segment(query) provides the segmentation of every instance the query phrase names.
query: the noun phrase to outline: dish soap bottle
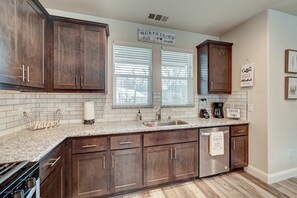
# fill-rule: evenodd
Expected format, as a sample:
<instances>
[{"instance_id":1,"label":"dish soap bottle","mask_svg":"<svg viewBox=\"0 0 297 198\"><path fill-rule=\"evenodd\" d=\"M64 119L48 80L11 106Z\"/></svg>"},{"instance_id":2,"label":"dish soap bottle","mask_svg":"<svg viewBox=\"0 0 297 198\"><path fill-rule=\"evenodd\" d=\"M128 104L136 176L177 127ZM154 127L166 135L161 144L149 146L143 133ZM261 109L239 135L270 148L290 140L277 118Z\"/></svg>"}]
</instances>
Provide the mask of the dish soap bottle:
<instances>
[{"instance_id":1,"label":"dish soap bottle","mask_svg":"<svg viewBox=\"0 0 297 198\"><path fill-rule=\"evenodd\" d=\"M141 110L138 110L137 117L137 121L141 121L142 119L142 115L140 111Z\"/></svg>"}]
</instances>

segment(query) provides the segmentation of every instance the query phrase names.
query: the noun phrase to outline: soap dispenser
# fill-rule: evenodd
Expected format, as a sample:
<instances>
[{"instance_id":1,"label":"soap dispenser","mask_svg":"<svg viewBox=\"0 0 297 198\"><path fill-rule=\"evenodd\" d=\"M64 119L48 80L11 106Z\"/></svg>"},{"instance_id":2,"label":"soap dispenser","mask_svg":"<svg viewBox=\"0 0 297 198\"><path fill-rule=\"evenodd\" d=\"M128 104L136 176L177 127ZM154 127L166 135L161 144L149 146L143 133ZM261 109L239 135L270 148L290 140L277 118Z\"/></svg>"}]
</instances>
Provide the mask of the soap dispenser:
<instances>
[{"instance_id":1,"label":"soap dispenser","mask_svg":"<svg viewBox=\"0 0 297 198\"><path fill-rule=\"evenodd\" d=\"M137 117L137 121L141 121L142 119L142 115L140 111L141 110L138 110Z\"/></svg>"}]
</instances>

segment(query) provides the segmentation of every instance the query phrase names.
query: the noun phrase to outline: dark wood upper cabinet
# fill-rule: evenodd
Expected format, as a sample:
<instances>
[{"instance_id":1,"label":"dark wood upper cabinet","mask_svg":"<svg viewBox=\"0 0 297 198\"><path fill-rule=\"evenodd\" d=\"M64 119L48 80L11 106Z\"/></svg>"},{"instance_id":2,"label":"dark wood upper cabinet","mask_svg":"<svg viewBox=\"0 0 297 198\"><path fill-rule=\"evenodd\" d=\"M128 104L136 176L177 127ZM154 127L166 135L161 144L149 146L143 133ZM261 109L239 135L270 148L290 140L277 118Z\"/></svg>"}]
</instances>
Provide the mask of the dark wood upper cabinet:
<instances>
[{"instance_id":1,"label":"dark wood upper cabinet","mask_svg":"<svg viewBox=\"0 0 297 198\"><path fill-rule=\"evenodd\" d=\"M80 30L80 26L76 24L60 22L54 22L54 81L54 89L80 89L78 71L79 73L80 59L80 42L79 38Z\"/></svg>"},{"instance_id":2,"label":"dark wood upper cabinet","mask_svg":"<svg viewBox=\"0 0 297 198\"><path fill-rule=\"evenodd\" d=\"M28 87L44 88L44 34L46 18L38 5L29 0L15 1L17 0L8 0L6 1L1 1L0 4L1 15L0 20L0 75L0 83L11 85L20 85Z\"/></svg>"},{"instance_id":3,"label":"dark wood upper cabinet","mask_svg":"<svg viewBox=\"0 0 297 198\"><path fill-rule=\"evenodd\" d=\"M236 126L231 126L231 130L230 151L231 149L230 156L230 167L231 169L235 169L244 167L248 165L248 125L240 125Z\"/></svg>"},{"instance_id":4,"label":"dark wood upper cabinet","mask_svg":"<svg viewBox=\"0 0 297 198\"><path fill-rule=\"evenodd\" d=\"M226 93L231 94L232 90L232 43L216 41L207 40L196 47L197 49L197 54L198 62L197 60L198 68L198 75L197 79L198 87L198 94L203 94L203 95L207 94Z\"/></svg>"},{"instance_id":5,"label":"dark wood upper cabinet","mask_svg":"<svg viewBox=\"0 0 297 198\"><path fill-rule=\"evenodd\" d=\"M54 21L54 55L53 84L53 90L95 90L101 92L105 92L105 80L106 58L106 53L107 37L106 28L99 25L88 25L87 21L85 24L59 19L58 21Z\"/></svg>"},{"instance_id":6,"label":"dark wood upper cabinet","mask_svg":"<svg viewBox=\"0 0 297 198\"><path fill-rule=\"evenodd\" d=\"M16 36L15 32L16 28L16 18L17 20L16 11L16 6L17 0L2 0L0 3L0 11L1 15L0 20L0 83L5 83L15 85L19 84L20 81L17 75L21 75L18 69L22 66L18 66L16 60L15 62L17 52L16 49Z\"/></svg>"}]
</instances>

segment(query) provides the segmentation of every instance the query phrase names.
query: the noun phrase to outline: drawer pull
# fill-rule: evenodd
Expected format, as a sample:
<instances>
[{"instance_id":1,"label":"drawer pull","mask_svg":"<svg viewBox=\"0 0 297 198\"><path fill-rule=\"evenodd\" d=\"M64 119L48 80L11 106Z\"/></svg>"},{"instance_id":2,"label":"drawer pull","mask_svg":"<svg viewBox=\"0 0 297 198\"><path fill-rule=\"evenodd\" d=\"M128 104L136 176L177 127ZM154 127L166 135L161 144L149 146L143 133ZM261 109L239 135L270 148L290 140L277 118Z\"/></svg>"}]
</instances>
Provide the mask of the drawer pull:
<instances>
[{"instance_id":1,"label":"drawer pull","mask_svg":"<svg viewBox=\"0 0 297 198\"><path fill-rule=\"evenodd\" d=\"M132 144L132 141L127 141L123 142L120 142L120 145L123 145Z\"/></svg>"},{"instance_id":2,"label":"drawer pull","mask_svg":"<svg viewBox=\"0 0 297 198\"><path fill-rule=\"evenodd\" d=\"M91 144L89 145L83 145L82 148L84 149L97 147L97 145Z\"/></svg>"},{"instance_id":3,"label":"drawer pull","mask_svg":"<svg viewBox=\"0 0 297 198\"><path fill-rule=\"evenodd\" d=\"M241 130L237 131L237 133L244 133L246 131L244 130Z\"/></svg>"},{"instance_id":4,"label":"drawer pull","mask_svg":"<svg viewBox=\"0 0 297 198\"><path fill-rule=\"evenodd\" d=\"M51 167L56 166L54 165L58 163L57 162L61 159L61 156L59 156L59 157L55 159L51 159L50 161L54 160L55 161L51 163L47 163L44 165L47 165Z\"/></svg>"},{"instance_id":5,"label":"drawer pull","mask_svg":"<svg viewBox=\"0 0 297 198\"><path fill-rule=\"evenodd\" d=\"M106 157L107 156L103 155L103 169L107 168L106 167Z\"/></svg>"}]
</instances>

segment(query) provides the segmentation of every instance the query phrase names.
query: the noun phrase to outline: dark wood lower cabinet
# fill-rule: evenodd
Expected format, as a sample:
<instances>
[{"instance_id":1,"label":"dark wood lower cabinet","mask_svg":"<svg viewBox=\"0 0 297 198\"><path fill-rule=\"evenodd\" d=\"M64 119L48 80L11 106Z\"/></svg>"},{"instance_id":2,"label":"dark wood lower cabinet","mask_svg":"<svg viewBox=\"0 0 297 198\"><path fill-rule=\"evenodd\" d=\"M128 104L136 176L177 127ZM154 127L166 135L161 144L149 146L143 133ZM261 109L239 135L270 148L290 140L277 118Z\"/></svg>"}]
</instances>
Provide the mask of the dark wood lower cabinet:
<instances>
[{"instance_id":1,"label":"dark wood lower cabinet","mask_svg":"<svg viewBox=\"0 0 297 198\"><path fill-rule=\"evenodd\" d=\"M80 198L93 197L108 194L108 172L107 157L107 152L94 152L96 153L78 154L72 156L72 198Z\"/></svg>"},{"instance_id":2,"label":"dark wood lower cabinet","mask_svg":"<svg viewBox=\"0 0 297 198\"><path fill-rule=\"evenodd\" d=\"M111 191L113 192L117 192L127 190L136 189L142 187L142 155L141 148L136 148L134 149L130 149L111 151Z\"/></svg>"},{"instance_id":3,"label":"dark wood lower cabinet","mask_svg":"<svg viewBox=\"0 0 297 198\"><path fill-rule=\"evenodd\" d=\"M144 185L148 186L152 185L156 185L173 181L190 178L198 176L198 158L197 154L198 150L198 144L195 140L195 142L184 143L168 145L164 146L156 146L152 147L144 148Z\"/></svg>"},{"instance_id":4,"label":"dark wood lower cabinet","mask_svg":"<svg viewBox=\"0 0 297 198\"><path fill-rule=\"evenodd\" d=\"M65 196L65 192L64 188L65 184L64 169L64 160L59 163L59 164L55 169L44 181L41 185L40 194L41 198L64 198Z\"/></svg>"},{"instance_id":5,"label":"dark wood lower cabinet","mask_svg":"<svg viewBox=\"0 0 297 198\"><path fill-rule=\"evenodd\" d=\"M238 136L236 137L231 137L231 169L241 168L247 166L248 164L248 136Z\"/></svg>"},{"instance_id":6,"label":"dark wood lower cabinet","mask_svg":"<svg viewBox=\"0 0 297 198\"><path fill-rule=\"evenodd\" d=\"M196 142L190 142L192 143L187 143L177 144L173 145L174 150L173 171L173 180L176 180L189 178L198 176L198 153L197 155L198 149L198 143Z\"/></svg>"},{"instance_id":7,"label":"dark wood lower cabinet","mask_svg":"<svg viewBox=\"0 0 297 198\"><path fill-rule=\"evenodd\" d=\"M172 151L171 153L172 148L170 144L169 146L156 146L152 147L144 148L144 185L146 186L155 185L168 182L171 180L172 160Z\"/></svg>"}]
</instances>

